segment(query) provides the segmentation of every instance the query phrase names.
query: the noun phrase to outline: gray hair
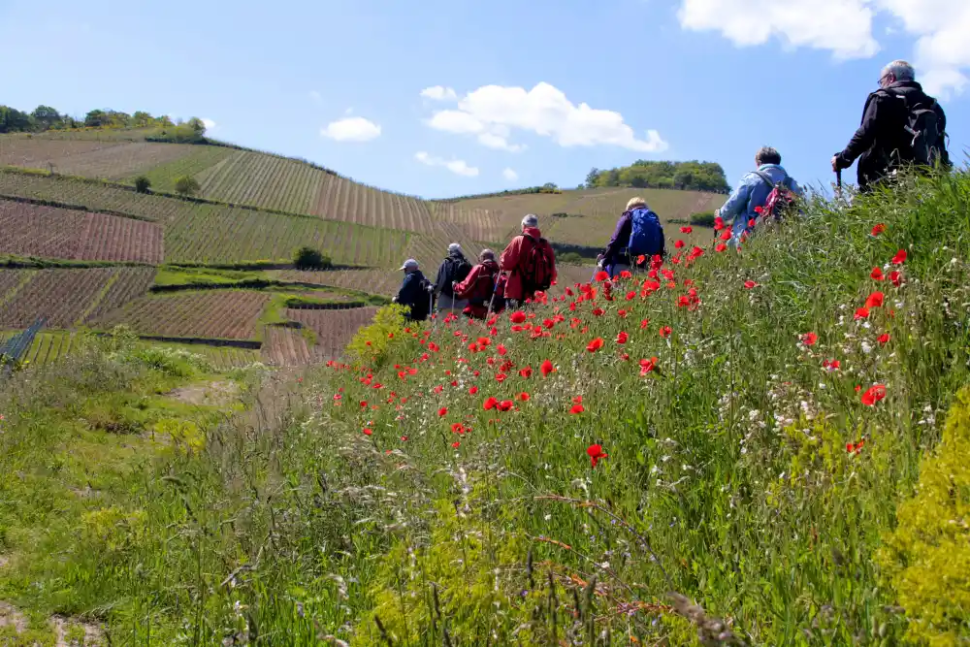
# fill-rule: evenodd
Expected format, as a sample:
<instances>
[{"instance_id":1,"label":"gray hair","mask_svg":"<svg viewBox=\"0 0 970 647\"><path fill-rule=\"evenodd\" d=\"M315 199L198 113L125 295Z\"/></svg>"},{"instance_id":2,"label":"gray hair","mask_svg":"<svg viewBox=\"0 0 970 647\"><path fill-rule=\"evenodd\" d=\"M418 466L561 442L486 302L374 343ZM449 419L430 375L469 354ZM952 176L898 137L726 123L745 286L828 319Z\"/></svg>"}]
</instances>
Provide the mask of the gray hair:
<instances>
[{"instance_id":1,"label":"gray hair","mask_svg":"<svg viewBox=\"0 0 970 647\"><path fill-rule=\"evenodd\" d=\"M533 214L528 214L521 220L522 227L538 227L538 217Z\"/></svg>"},{"instance_id":2,"label":"gray hair","mask_svg":"<svg viewBox=\"0 0 970 647\"><path fill-rule=\"evenodd\" d=\"M764 146L756 154L755 158L757 165L768 164L780 164L782 159L780 154L775 148Z\"/></svg>"},{"instance_id":3,"label":"gray hair","mask_svg":"<svg viewBox=\"0 0 970 647\"><path fill-rule=\"evenodd\" d=\"M480 254L480 259L484 260L486 259L490 259L494 260L495 255L493 250L489 249L483 249Z\"/></svg>"},{"instance_id":4,"label":"gray hair","mask_svg":"<svg viewBox=\"0 0 970 647\"><path fill-rule=\"evenodd\" d=\"M449 253L460 252L461 252L461 247L459 243L451 243L448 247L448 249Z\"/></svg>"},{"instance_id":5,"label":"gray hair","mask_svg":"<svg viewBox=\"0 0 970 647\"><path fill-rule=\"evenodd\" d=\"M908 62L904 60L895 60L884 67L881 73L881 78L891 74L899 81L915 81L915 71L912 65Z\"/></svg>"}]
</instances>

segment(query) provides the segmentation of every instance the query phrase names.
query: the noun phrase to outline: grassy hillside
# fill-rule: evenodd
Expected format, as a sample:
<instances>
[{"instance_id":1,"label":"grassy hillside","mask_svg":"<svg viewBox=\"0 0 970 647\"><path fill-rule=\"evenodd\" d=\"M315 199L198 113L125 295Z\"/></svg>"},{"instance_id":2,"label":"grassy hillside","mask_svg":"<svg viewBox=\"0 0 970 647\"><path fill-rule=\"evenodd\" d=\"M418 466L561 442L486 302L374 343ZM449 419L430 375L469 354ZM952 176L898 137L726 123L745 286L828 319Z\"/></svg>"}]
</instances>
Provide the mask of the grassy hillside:
<instances>
[{"instance_id":1,"label":"grassy hillside","mask_svg":"<svg viewBox=\"0 0 970 647\"><path fill-rule=\"evenodd\" d=\"M564 298L483 325L449 321L425 328L407 327L389 310L355 339L356 363L332 365L304 378L299 393L272 398L293 406L255 433L252 417L219 422L204 408L194 417L157 393L189 372L146 363L130 350L85 353L39 390L24 376L1 395L0 471L20 477L0 480L0 597L42 621L55 613L98 621L113 644L229 643L314 645L565 644L845 645L960 644L970 639L967 512L970 508L970 391L970 337L970 175L919 182L846 205L816 202L802 219L759 233L740 253L695 252L656 272L571 288Z\"/></svg>"}]
</instances>

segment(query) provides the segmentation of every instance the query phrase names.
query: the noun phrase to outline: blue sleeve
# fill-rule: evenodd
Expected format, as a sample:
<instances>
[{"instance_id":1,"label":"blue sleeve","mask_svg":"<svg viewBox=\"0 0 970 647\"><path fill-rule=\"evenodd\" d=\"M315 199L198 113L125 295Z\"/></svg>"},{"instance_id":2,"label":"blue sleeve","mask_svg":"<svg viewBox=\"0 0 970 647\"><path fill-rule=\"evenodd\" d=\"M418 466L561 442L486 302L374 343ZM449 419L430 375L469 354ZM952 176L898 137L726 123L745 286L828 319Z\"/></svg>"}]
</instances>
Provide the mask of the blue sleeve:
<instances>
[{"instance_id":1,"label":"blue sleeve","mask_svg":"<svg viewBox=\"0 0 970 647\"><path fill-rule=\"evenodd\" d=\"M804 190L800 186L795 179L789 176L788 179L788 183L789 187L793 193L799 196L804 196Z\"/></svg>"},{"instance_id":2,"label":"blue sleeve","mask_svg":"<svg viewBox=\"0 0 970 647\"><path fill-rule=\"evenodd\" d=\"M417 282L414 274L408 274L404 280L398 294L398 303L405 305L411 305L416 302L415 295L415 289Z\"/></svg>"},{"instance_id":3,"label":"blue sleeve","mask_svg":"<svg viewBox=\"0 0 970 647\"><path fill-rule=\"evenodd\" d=\"M750 197L751 185L747 182L747 176L741 180L741 181L724 206L721 207L719 214L726 223L734 220L740 214L746 210Z\"/></svg>"}]
</instances>

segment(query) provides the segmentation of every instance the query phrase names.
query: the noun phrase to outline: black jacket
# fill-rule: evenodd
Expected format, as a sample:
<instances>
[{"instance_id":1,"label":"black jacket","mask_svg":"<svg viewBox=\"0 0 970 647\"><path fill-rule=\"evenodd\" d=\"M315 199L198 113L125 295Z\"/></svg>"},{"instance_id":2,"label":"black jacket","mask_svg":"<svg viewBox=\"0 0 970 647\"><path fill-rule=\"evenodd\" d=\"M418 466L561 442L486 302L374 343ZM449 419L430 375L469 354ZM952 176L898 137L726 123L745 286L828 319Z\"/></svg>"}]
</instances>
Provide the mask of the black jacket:
<instances>
[{"instance_id":1,"label":"black jacket","mask_svg":"<svg viewBox=\"0 0 970 647\"><path fill-rule=\"evenodd\" d=\"M416 321L422 321L426 319L431 309L431 292L425 289L428 284L423 273L419 270L406 274L395 301L410 308L409 318Z\"/></svg>"},{"instance_id":2,"label":"black jacket","mask_svg":"<svg viewBox=\"0 0 970 647\"><path fill-rule=\"evenodd\" d=\"M858 157L859 161L857 170L859 186L864 190L887 175L901 163L899 152L907 150L910 136L905 129L910 111L915 107L935 105L934 109L938 114L941 133L945 131L946 123L945 113L935 100L924 93L920 84L914 81L899 81L884 89L874 92L867 98L861 124L847 146L837 157L839 168L848 168Z\"/></svg>"},{"instance_id":3,"label":"black jacket","mask_svg":"<svg viewBox=\"0 0 970 647\"><path fill-rule=\"evenodd\" d=\"M461 252L450 253L442 263L439 268L435 285L435 292L450 297L454 295L452 286L453 282L462 282L471 271L472 266L467 260Z\"/></svg>"}]
</instances>

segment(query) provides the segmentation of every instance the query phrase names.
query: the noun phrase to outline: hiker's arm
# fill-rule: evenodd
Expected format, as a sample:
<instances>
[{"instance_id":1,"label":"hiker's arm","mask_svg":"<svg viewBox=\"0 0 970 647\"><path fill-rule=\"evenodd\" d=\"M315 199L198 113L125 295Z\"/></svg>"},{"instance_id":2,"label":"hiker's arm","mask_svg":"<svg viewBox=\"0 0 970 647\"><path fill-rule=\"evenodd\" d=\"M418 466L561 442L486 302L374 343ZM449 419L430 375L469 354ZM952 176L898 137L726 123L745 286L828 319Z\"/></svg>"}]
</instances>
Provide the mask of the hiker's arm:
<instances>
[{"instance_id":1,"label":"hiker's arm","mask_svg":"<svg viewBox=\"0 0 970 647\"><path fill-rule=\"evenodd\" d=\"M466 298L474 287L482 270L482 265L476 265L462 282L458 283L454 288L454 295L460 299Z\"/></svg>"},{"instance_id":2,"label":"hiker's arm","mask_svg":"<svg viewBox=\"0 0 970 647\"><path fill-rule=\"evenodd\" d=\"M745 176L726 202L717 213L726 223L733 221L746 207L749 201L751 186Z\"/></svg>"},{"instance_id":3,"label":"hiker's arm","mask_svg":"<svg viewBox=\"0 0 970 647\"><path fill-rule=\"evenodd\" d=\"M500 256L500 267L502 271L512 272L517 268L519 261L520 244L521 237L515 237L509 244Z\"/></svg>"},{"instance_id":4,"label":"hiker's arm","mask_svg":"<svg viewBox=\"0 0 970 647\"><path fill-rule=\"evenodd\" d=\"M558 277L558 272L556 263L555 258L555 252L550 243L548 249L549 254L552 261L552 275L551 280L554 285L557 281Z\"/></svg>"},{"instance_id":5,"label":"hiker's arm","mask_svg":"<svg viewBox=\"0 0 970 647\"><path fill-rule=\"evenodd\" d=\"M414 287L416 286L416 282L414 279L415 274L408 274L404 280L397 296L397 303L404 305L412 305L414 302Z\"/></svg>"},{"instance_id":6,"label":"hiker's arm","mask_svg":"<svg viewBox=\"0 0 970 647\"><path fill-rule=\"evenodd\" d=\"M444 287L447 280L447 263L442 263L439 267L435 284L434 289L436 295L441 293Z\"/></svg>"},{"instance_id":7,"label":"hiker's arm","mask_svg":"<svg viewBox=\"0 0 970 647\"><path fill-rule=\"evenodd\" d=\"M618 223L611 239L607 245L602 257L609 264L626 245L629 241L632 222L632 216L628 213L624 213Z\"/></svg>"},{"instance_id":8,"label":"hiker's arm","mask_svg":"<svg viewBox=\"0 0 970 647\"><path fill-rule=\"evenodd\" d=\"M861 124L844 150L837 156L839 167L848 168L857 158L870 149L875 140L877 133L877 122L879 118L879 105L882 100L878 95L874 95L868 103Z\"/></svg>"}]
</instances>

